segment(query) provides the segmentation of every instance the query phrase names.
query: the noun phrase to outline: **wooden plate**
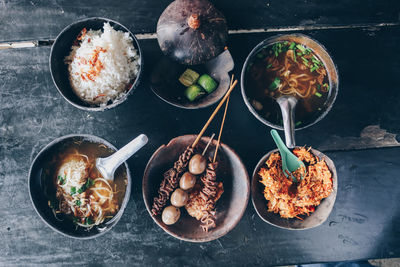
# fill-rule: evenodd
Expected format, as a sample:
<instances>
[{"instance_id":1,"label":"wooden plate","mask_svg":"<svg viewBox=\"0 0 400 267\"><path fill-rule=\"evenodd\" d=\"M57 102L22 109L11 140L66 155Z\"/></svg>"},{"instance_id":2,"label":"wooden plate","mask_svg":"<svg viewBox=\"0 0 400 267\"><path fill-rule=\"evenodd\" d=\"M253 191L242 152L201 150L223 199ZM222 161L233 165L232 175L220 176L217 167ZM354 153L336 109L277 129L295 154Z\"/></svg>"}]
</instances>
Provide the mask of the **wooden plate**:
<instances>
[{"instance_id":1,"label":"wooden plate","mask_svg":"<svg viewBox=\"0 0 400 267\"><path fill-rule=\"evenodd\" d=\"M46 193L48 186L50 177L46 174L46 166L52 159L55 154L64 149L73 142L87 142L99 145L104 145L104 149L101 149L103 156L107 156L118 150L111 143L97 136L84 134L73 134L58 138L47 145L39 152L33 161L30 168L28 177L29 193L32 204L39 217L52 229L57 232L69 237L79 239L89 239L97 237L107 232L118 223L128 203L131 192L131 177L127 162L123 163L117 170L117 178L119 173L126 176L126 191L119 210L112 219L92 228L88 230L81 227L77 227L70 219L58 220L54 215L47 202L52 198Z\"/></svg>"},{"instance_id":2,"label":"wooden plate","mask_svg":"<svg viewBox=\"0 0 400 267\"><path fill-rule=\"evenodd\" d=\"M222 144L218 154L218 180L223 182L224 192L216 205L217 214L216 219L217 227L211 230L207 233L202 230L198 221L187 213L185 208L181 208L181 216L177 223L173 225L165 225L161 219L161 215L155 216L151 215L151 209L154 197L156 197L161 182L163 178L163 173L173 166L173 164L187 147L192 144L197 135L185 135L172 139L167 145L163 145L156 150L150 159L145 170L143 180L143 196L146 207L150 215L157 224L165 231L169 234L179 239L192 242L205 242L213 240L223 236L235 227L243 215L248 203L250 187L248 174L244 165L236 153L226 145ZM196 151L202 152L209 139L208 137L203 137L199 143ZM216 143L215 139L205 155L209 156L213 155Z\"/></svg>"},{"instance_id":3,"label":"wooden plate","mask_svg":"<svg viewBox=\"0 0 400 267\"><path fill-rule=\"evenodd\" d=\"M275 149L266 154L259 162L254 170L251 187L252 195L252 203L258 215L266 222L277 227L293 230L302 230L312 228L320 225L327 220L333 208L337 194L338 182L336 168L333 162L329 157L315 149L311 149L312 154L321 159L324 159L328 167L332 173L333 187L332 193L326 198L322 200L320 204L313 213L312 213L303 220L295 219L297 218L289 219L282 218L279 214L267 211L267 201L264 197L263 192L265 186L259 182L260 179L258 173L261 167L263 167L271 154L279 150Z\"/></svg>"},{"instance_id":4,"label":"wooden plate","mask_svg":"<svg viewBox=\"0 0 400 267\"><path fill-rule=\"evenodd\" d=\"M188 66L180 64L171 60L165 56L160 58L160 59L153 69L150 80L150 85L153 92L162 100L174 106L186 109L195 109L204 108L214 104L220 100L225 94L228 91L230 82L229 72L233 69L234 65L233 59L229 51L226 50L215 58L202 65L192 66ZM178 80L181 75L187 68L197 71L200 75L206 73L213 77L218 82L218 86L216 90L210 94L208 94L192 102L189 101L184 95L185 88Z\"/></svg>"}]
</instances>

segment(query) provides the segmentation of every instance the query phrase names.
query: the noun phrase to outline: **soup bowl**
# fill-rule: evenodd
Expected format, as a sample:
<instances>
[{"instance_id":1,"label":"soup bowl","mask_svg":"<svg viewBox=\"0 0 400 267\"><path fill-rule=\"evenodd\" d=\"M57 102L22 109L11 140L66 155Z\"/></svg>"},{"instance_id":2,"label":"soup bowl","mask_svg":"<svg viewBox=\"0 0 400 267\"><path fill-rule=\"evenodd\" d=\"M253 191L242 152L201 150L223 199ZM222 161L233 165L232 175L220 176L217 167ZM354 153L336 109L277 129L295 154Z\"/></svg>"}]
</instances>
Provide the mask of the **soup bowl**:
<instances>
[{"instance_id":1,"label":"soup bowl","mask_svg":"<svg viewBox=\"0 0 400 267\"><path fill-rule=\"evenodd\" d=\"M124 102L127 98L138 86L142 76L143 68L143 55L139 43L136 38L126 27L115 21L109 19L97 17L93 17L78 21L71 24L61 31L53 43L50 54L49 63L52 78L56 87L59 92L67 102L80 109L88 111L102 111L113 108ZM65 57L70 54L72 46L78 35L83 28L94 30L102 30L104 23L109 23L115 30L120 31L127 32L133 40L133 44L139 55L139 71L136 78L132 79L128 88L123 96L103 106L93 105L86 102L79 98L74 92L70 84L68 66L64 62Z\"/></svg>"},{"instance_id":2,"label":"soup bowl","mask_svg":"<svg viewBox=\"0 0 400 267\"><path fill-rule=\"evenodd\" d=\"M307 123L296 126L296 130L304 129L318 122L328 114L332 107L336 99L338 93L339 79L337 68L330 55L324 46L314 39L308 36L301 34L286 34L282 35L277 35L266 39L258 44L249 54L243 66L241 74L241 90L242 96L246 105L252 114L261 122L268 126L279 130L283 130L283 126L268 120L255 109L251 103L247 93L250 88L246 88L246 82L248 78L249 68L253 63L258 53L264 48L272 45L276 43L286 41L301 44L308 48L312 49L315 54L320 58L326 68L330 87L327 98L320 111L318 111L318 115ZM275 108L280 109L277 104Z\"/></svg>"},{"instance_id":3,"label":"soup bowl","mask_svg":"<svg viewBox=\"0 0 400 267\"><path fill-rule=\"evenodd\" d=\"M142 189L144 201L148 212L156 224L173 237L186 241L195 242L205 242L214 240L225 235L236 226L242 217L247 206L250 192L250 187L249 178L245 167L239 157L231 148L222 143L217 158L218 164L218 174L217 180L223 182L224 191L220 198L216 204L216 227L207 232L203 231L199 221L189 215L184 207L180 209L181 213L179 220L174 225L165 225L161 218L161 215L153 216L151 212L153 201L158 194L158 190L163 177L163 173L172 167L174 163L182 152L196 140L196 135L184 135L173 139L166 145L162 145L154 152L147 165L144 173ZM201 153L209 141L209 137L202 137L196 149ZM216 142L214 139L207 151L206 156L212 156L215 150Z\"/></svg>"},{"instance_id":4,"label":"soup bowl","mask_svg":"<svg viewBox=\"0 0 400 267\"><path fill-rule=\"evenodd\" d=\"M332 160L327 156L321 152L315 149L311 149L312 154L320 159L324 159L328 167L332 174L333 190L329 196L321 201L320 205L317 206L314 212L302 220L295 218L287 219L282 217L277 213L269 212L267 206L268 200L265 199L263 193L265 186L260 181L258 173L272 153L278 152L278 148L266 154L258 163L254 170L251 184L252 200L253 205L257 213L262 220L274 226L285 229L294 230L303 230L319 226L327 220L333 208L336 198L338 186L338 181L336 168Z\"/></svg>"},{"instance_id":5,"label":"soup bowl","mask_svg":"<svg viewBox=\"0 0 400 267\"><path fill-rule=\"evenodd\" d=\"M112 144L101 138L91 135L85 135L68 135L56 139L44 147L37 155L32 163L29 171L28 182L30 198L34 208L41 219L53 230L69 237L80 239L89 239L97 237L105 233L115 226L122 216L130 197L131 189L131 178L129 169L126 162L119 167L116 172L115 184L126 184L125 189L125 193L121 199L119 205L120 207L118 211L110 220L106 221L99 225L93 227L89 230L85 228L76 226L71 219L64 216L57 218L49 204L55 197L55 192L53 195L54 184L52 184L52 174L49 172L51 164L48 164L55 158L53 157L74 144L78 145L83 143L91 145L97 145L98 150L96 150L97 156L102 157L108 156L117 150Z\"/></svg>"}]
</instances>

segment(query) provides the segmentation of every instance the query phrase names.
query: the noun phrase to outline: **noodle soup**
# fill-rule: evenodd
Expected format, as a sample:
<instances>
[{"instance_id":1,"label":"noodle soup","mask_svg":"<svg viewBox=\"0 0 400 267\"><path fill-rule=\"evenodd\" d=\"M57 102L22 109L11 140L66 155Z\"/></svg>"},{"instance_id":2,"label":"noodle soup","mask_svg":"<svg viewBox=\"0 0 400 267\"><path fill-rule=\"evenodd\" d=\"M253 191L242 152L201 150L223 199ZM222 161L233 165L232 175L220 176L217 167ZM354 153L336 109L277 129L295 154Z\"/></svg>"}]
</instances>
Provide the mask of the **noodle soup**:
<instances>
[{"instance_id":1,"label":"noodle soup","mask_svg":"<svg viewBox=\"0 0 400 267\"><path fill-rule=\"evenodd\" d=\"M296 127L302 127L311 123L321 116L330 93L330 87L328 74L325 66L321 59L309 48L299 43L292 41L280 41L264 47L257 52L250 60L247 66L244 82L247 97L249 102L257 113L273 124L282 126L282 118L280 108L276 101L277 98L283 95L291 95L297 98L298 101L295 112L295 123Z\"/></svg>"},{"instance_id":2,"label":"noodle soup","mask_svg":"<svg viewBox=\"0 0 400 267\"><path fill-rule=\"evenodd\" d=\"M83 140L67 142L57 149L44 168L46 189L45 187L45 192L49 199L48 204L57 220L70 220L78 228L89 229L101 225L111 219L119 210L125 194L127 182L127 176L126 169L119 167L116 172L114 182L109 180L105 180L97 170L95 166L95 160L99 157L107 157L115 151L103 144Z\"/></svg>"}]
</instances>

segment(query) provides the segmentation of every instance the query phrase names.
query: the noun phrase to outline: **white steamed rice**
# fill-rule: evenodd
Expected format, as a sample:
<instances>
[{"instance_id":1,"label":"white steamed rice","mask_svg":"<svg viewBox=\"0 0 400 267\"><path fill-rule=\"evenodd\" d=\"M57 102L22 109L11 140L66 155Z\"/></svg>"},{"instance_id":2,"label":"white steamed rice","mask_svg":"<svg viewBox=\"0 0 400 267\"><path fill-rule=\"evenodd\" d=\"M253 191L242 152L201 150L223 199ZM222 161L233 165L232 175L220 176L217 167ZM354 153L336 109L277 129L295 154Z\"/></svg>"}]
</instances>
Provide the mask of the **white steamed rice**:
<instances>
[{"instance_id":1,"label":"white steamed rice","mask_svg":"<svg viewBox=\"0 0 400 267\"><path fill-rule=\"evenodd\" d=\"M68 66L70 83L76 95L86 102L102 106L106 105L108 101L113 101L122 97L128 88L128 86L137 76L140 66L138 51L133 47L133 40L127 32L119 31L114 30L109 23L105 23L102 31L88 30L83 36L79 44L72 46L71 54L64 59Z\"/></svg>"}]
</instances>

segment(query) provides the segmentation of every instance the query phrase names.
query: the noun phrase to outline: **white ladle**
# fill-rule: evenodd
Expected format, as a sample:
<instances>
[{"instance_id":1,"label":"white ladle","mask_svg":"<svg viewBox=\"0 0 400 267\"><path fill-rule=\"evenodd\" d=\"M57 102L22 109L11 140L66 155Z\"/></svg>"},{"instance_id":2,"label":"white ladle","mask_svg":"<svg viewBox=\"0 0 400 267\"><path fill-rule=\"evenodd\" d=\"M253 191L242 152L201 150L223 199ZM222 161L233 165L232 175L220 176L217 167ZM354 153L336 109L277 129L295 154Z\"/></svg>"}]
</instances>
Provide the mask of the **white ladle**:
<instances>
[{"instance_id":1,"label":"white ladle","mask_svg":"<svg viewBox=\"0 0 400 267\"><path fill-rule=\"evenodd\" d=\"M104 179L110 180L114 180L114 174L116 169L124 162L144 146L148 141L147 135L141 134L133 140L110 156L106 158L96 158L96 167L102 175Z\"/></svg>"},{"instance_id":2,"label":"white ladle","mask_svg":"<svg viewBox=\"0 0 400 267\"><path fill-rule=\"evenodd\" d=\"M280 97L276 100L279 105L281 109L283 121L285 137L286 145L288 148L293 149L295 146L295 122L294 124L295 116L294 114L297 101L296 97L290 96L285 95Z\"/></svg>"}]
</instances>

